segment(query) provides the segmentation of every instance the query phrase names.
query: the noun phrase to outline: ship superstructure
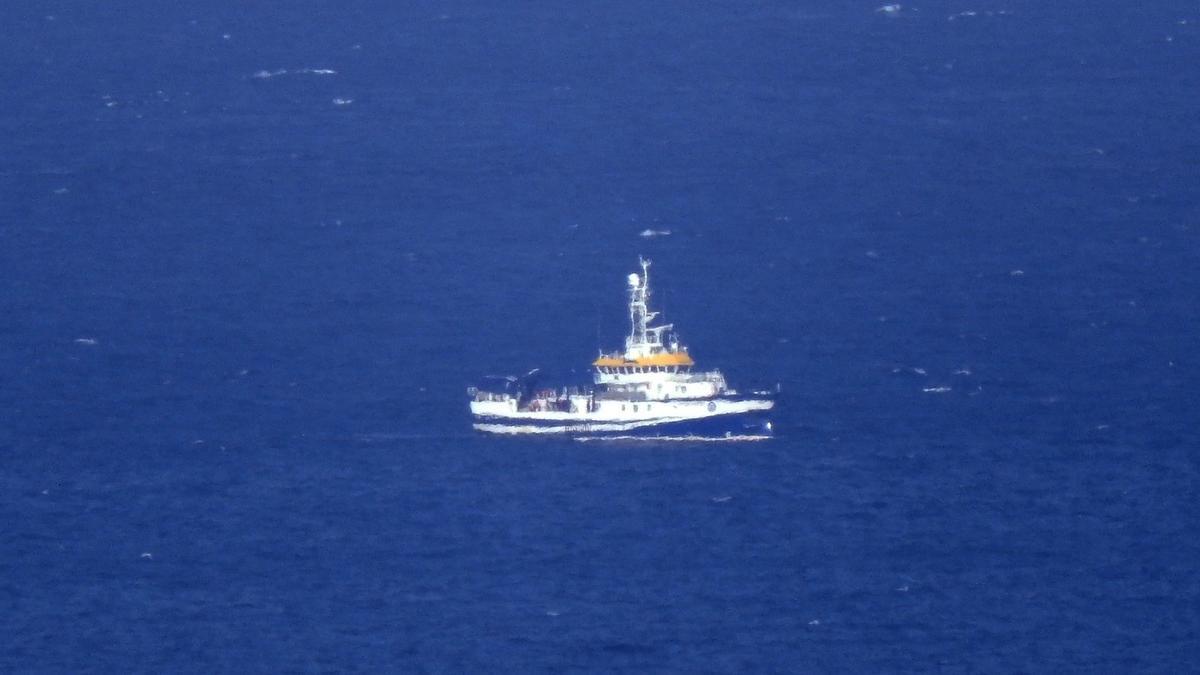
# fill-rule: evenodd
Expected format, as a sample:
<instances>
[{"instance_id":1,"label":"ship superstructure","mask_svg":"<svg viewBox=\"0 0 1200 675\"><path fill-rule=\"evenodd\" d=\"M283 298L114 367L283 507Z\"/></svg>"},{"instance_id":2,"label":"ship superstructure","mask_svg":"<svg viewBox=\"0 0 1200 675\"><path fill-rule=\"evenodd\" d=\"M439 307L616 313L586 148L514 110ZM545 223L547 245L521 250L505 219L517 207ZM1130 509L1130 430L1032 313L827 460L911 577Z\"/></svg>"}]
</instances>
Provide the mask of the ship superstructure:
<instances>
[{"instance_id":1,"label":"ship superstructure","mask_svg":"<svg viewBox=\"0 0 1200 675\"><path fill-rule=\"evenodd\" d=\"M729 388L720 370L697 370L688 349L680 343L672 324L653 325L659 313L650 309L649 260L639 259L642 272L628 275L630 331L623 351L601 354L593 362L593 388L540 389L531 375L496 379L486 385L469 389L476 430L494 433L561 433L577 435L684 436L760 438L772 435L772 425L763 415L774 407L774 392L758 391L743 395Z\"/></svg>"}]
</instances>

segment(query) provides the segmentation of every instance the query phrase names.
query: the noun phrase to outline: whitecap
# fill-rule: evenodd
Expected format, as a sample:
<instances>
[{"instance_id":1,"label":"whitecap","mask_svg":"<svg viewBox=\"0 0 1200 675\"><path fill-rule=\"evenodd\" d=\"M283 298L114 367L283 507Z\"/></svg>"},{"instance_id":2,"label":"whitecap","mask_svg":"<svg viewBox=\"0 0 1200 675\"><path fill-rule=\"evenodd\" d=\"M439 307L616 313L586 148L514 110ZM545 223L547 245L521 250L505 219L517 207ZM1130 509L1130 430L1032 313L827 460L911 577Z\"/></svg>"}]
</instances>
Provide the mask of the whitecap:
<instances>
[{"instance_id":1,"label":"whitecap","mask_svg":"<svg viewBox=\"0 0 1200 675\"><path fill-rule=\"evenodd\" d=\"M952 388L948 386L937 386L933 387L927 387L922 389L923 392L928 393L944 393L948 392L952 390Z\"/></svg>"},{"instance_id":2,"label":"whitecap","mask_svg":"<svg viewBox=\"0 0 1200 675\"><path fill-rule=\"evenodd\" d=\"M663 230L645 229L639 233L639 236L646 238L654 237L659 236L668 236L672 234L671 230Z\"/></svg>"},{"instance_id":3,"label":"whitecap","mask_svg":"<svg viewBox=\"0 0 1200 675\"><path fill-rule=\"evenodd\" d=\"M81 345L92 346L98 344L97 340L93 338L82 337L74 339L74 343Z\"/></svg>"},{"instance_id":4,"label":"whitecap","mask_svg":"<svg viewBox=\"0 0 1200 675\"><path fill-rule=\"evenodd\" d=\"M722 437L691 435L667 436L643 436L622 435L618 436L581 436L573 437L573 440L581 442L610 441L674 442L745 442L771 440L772 436L762 435L746 435Z\"/></svg>"},{"instance_id":5,"label":"whitecap","mask_svg":"<svg viewBox=\"0 0 1200 675\"><path fill-rule=\"evenodd\" d=\"M336 74L336 70L325 68L305 68L293 71L287 69L267 70L259 70L251 76L257 79L267 79L279 76L292 74L299 75L303 74L320 75L332 75Z\"/></svg>"}]
</instances>

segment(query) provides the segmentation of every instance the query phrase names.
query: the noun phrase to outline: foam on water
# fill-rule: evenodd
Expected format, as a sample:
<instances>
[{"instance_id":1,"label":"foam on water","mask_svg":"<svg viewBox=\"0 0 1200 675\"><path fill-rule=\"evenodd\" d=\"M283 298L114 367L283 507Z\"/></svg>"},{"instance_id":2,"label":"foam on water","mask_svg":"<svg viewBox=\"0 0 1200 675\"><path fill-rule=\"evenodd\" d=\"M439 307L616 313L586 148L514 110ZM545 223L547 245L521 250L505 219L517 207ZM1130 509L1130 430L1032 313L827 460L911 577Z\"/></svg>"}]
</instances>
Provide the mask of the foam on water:
<instances>
[{"instance_id":1,"label":"foam on water","mask_svg":"<svg viewBox=\"0 0 1200 675\"><path fill-rule=\"evenodd\" d=\"M335 70L326 68L304 68L295 70L285 69L268 70L264 69L256 72L250 77L257 79L268 79L281 76L290 75L334 75L338 73Z\"/></svg>"},{"instance_id":2,"label":"foam on water","mask_svg":"<svg viewBox=\"0 0 1200 675\"><path fill-rule=\"evenodd\" d=\"M774 436L760 435L701 436L693 435L667 436L646 436L619 435L615 436L576 436L571 440L583 442L618 441L627 442L631 441L642 442L688 442L721 443L751 442L773 440Z\"/></svg>"}]
</instances>

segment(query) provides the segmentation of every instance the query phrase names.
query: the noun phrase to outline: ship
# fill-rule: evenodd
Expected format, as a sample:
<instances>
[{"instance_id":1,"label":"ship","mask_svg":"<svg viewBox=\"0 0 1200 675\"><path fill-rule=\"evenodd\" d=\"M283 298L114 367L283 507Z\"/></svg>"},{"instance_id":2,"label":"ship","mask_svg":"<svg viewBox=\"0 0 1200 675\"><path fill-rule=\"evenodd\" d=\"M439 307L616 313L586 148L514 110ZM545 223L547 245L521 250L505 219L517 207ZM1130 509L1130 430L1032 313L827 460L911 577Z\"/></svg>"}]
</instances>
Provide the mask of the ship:
<instances>
[{"instance_id":1,"label":"ship","mask_svg":"<svg viewBox=\"0 0 1200 675\"><path fill-rule=\"evenodd\" d=\"M654 325L660 313L650 309L650 260L638 257L641 271L627 276L630 328L623 351L601 352L591 365L592 386L542 387L537 369L522 376L490 377L468 389L474 430L492 434L559 434L580 438L740 439L761 440L775 435L769 415L774 408L779 389L742 392L729 387L721 370L700 370L670 323Z\"/></svg>"}]
</instances>

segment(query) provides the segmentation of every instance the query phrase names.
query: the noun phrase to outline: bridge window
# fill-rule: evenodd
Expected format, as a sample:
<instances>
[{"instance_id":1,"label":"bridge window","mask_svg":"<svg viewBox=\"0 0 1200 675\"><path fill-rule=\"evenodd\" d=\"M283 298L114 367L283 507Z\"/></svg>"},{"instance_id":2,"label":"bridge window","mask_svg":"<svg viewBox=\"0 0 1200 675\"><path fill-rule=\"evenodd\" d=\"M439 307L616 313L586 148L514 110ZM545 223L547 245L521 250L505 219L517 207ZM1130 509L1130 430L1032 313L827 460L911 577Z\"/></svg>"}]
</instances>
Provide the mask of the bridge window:
<instances>
[{"instance_id":1,"label":"bridge window","mask_svg":"<svg viewBox=\"0 0 1200 675\"><path fill-rule=\"evenodd\" d=\"M638 412L638 406L637 404L633 404L632 409L633 407L633 412Z\"/></svg>"}]
</instances>

